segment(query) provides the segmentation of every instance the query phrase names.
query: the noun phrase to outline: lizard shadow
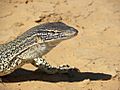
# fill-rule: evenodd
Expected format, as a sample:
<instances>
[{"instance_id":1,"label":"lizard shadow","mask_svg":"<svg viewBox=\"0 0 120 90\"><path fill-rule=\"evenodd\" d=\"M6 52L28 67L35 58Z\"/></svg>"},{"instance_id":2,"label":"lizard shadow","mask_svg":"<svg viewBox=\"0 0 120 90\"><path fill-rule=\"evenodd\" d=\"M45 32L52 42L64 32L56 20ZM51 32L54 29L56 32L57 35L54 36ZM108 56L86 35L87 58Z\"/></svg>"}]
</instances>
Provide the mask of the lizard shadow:
<instances>
[{"instance_id":1,"label":"lizard shadow","mask_svg":"<svg viewBox=\"0 0 120 90\"><path fill-rule=\"evenodd\" d=\"M45 73L41 72L37 72L24 69L20 68L21 69L18 69L14 72L8 75L2 77L2 82L6 83L10 83L10 82L12 83L17 82L32 81L39 81L54 82L77 82L82 81L86 79L90 79L91 81L100 80L107 80L111 79L112 75L108 74L101 73L85 72L74 72L76 73L70 72L73 73L74 76L69 76L65 74L59 74L49 75Z\"/></svg>"}]
</instances>

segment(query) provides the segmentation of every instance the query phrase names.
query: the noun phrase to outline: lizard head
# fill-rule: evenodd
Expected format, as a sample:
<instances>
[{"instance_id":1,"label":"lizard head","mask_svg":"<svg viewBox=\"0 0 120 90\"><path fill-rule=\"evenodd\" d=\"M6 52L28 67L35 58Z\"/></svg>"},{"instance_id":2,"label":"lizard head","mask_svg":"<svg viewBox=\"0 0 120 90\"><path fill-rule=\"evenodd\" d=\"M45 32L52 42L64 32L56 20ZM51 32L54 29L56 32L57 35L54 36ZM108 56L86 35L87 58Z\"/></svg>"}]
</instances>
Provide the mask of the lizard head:
<instances>
[{"instance_id":1,"label":"lizard head","mask_svg":"<svg viewBox=\"0 0 120 90\"><path fill-rule=\"evenodd\" d=\"M39 33L41 38L43 38L41 39L45 41L43 42L56 41L60 41L68 39L73 37L77 35L78 33L78 31L74 28L67 25L61 22L54 22L52 23L47 23L40 25L39 25L37 29L38 29L38 33Z\"/></svg>"}]
</instances>

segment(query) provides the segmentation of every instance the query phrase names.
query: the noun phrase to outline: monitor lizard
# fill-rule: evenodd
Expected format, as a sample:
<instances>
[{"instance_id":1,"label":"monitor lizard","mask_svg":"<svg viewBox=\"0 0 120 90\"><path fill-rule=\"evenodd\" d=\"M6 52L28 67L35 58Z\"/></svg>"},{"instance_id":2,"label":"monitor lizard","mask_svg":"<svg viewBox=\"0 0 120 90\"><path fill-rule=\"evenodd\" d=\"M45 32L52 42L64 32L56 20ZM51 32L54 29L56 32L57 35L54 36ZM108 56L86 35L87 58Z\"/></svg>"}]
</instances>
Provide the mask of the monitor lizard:
<instances>
[{"instance_id":1,"label":"monitor lizard","mask_svg":"<svg viewBox=\"0 0 120 90\"><path fill-rule=\"evenodd\" d=\"M67 73L72 70L78 71L78 69L74 67L70 67L69 65L61 65L57 67L50 65L46 60L42 58L42 56L49 52L51 49L58 45L61 41L72 38L78 34L78 30L65 24L61 22L53 22L49 23L46 23L38 25L34 27L33 27L25 32L21 35L19 36L15 39L9 42L4 44L0 44L0 76L2 76L7 75L11 73L15 70L19 68L25 64L27 63L31 63L32 64L40 70L47 73L48 74L63 73Z\"/></svg>"}]
</instances>

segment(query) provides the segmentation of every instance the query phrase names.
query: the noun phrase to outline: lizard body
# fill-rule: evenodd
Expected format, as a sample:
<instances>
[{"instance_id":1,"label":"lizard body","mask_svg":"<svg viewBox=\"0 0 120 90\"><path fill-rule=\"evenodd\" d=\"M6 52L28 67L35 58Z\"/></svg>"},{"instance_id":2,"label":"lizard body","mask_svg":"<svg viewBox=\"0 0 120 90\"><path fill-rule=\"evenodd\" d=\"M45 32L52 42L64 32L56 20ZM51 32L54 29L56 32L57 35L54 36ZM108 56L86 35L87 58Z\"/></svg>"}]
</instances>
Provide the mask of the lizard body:
<instances>
[{"instance_id":1,"label":"lizard body","mask_svg":"<svg viewBox=\"0 0 120 90\"><path fill-rule=\"evenodd\" d=\"M56 67L52 66L43 59L42 56L49 52L50 50L56 46L62 41L73 37L77 35L78 31L72 27L69 26L61 22L54 22L52 23L45 23L34 27L30 29L21 35L19 36L14 40L7 43L3 44L0 45L0 76L3 76L11 73L18 68L19 68L25 64L28 63L30 63L37 67L38 67L38 69L43 71L49 74L60 73L66 73L70 70L75 69L76 68L72 68L67 65L64 65Z\"/></svg>"}]
</instances>

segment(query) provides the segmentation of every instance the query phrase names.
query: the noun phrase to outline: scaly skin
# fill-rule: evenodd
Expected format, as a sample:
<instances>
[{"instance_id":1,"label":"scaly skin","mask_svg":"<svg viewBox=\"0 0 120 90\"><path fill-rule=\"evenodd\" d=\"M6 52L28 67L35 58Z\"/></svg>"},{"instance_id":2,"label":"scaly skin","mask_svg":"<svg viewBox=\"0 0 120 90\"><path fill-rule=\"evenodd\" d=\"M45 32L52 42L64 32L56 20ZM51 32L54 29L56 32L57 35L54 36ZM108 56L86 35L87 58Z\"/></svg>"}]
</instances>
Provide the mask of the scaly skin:
<instances>
[{"instance_id":1,"label":"scaly skin","mask_svg":"<svg viewBox=\"0 0 120 90\"><path fill-rule=\"evenodd\" d=\"M67 65L60 66L56 67L52 66L43 59L42 56L49 52L49 51L62 41L73 37L77 35L78 31L75 29L63 23L59 22L54 22L52 23L47 23L36 26L30 29L24 33L20 36L19 36L14 40L7 43L3 44L0 45L0 76L3 76L12 73L15 69L19 68L23 65L27 63L30 63L37 67L38 67L38 69L45 72L49 74L62 73L67 73L71 70L78 70L78 69L70 67Z\"/></svg>"}]
</instances>

